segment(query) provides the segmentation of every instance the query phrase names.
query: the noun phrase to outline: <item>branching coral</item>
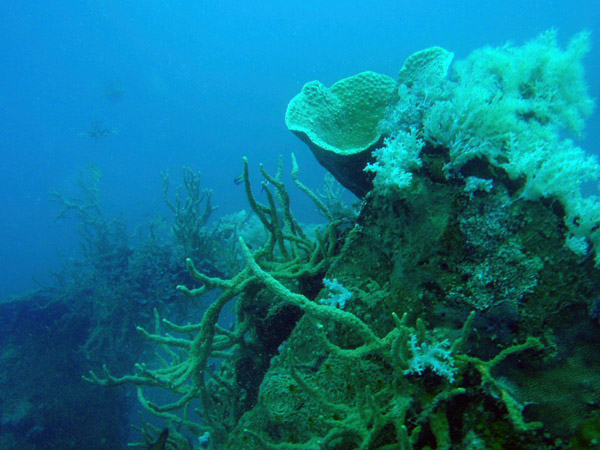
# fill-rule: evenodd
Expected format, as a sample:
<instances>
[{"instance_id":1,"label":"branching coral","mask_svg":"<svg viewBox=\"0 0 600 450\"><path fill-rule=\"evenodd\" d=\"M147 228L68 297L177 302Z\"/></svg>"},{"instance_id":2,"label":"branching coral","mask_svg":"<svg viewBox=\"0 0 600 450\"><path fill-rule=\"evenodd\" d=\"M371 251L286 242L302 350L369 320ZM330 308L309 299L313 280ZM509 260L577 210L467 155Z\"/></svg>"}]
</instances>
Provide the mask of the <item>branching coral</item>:
<instances>
[{"instance_id":1,"label":"branching coral","mask_svg":"<svg viewBox=\"0 0 600 450\"><path fill-rule=\"evenodd\" d=\"M174 215L173 231L183 250L184 256L193 258L204 257L210 254L211 238L211 233L205 228L211 215L217 208L212 205L211 200L212 192L208 189L201 189L201 178L200 173L194 173L191 168L183 167L183 185L177 189L174 202L169 198L169 173L163 173L163 197L166 204Z\"/></svg>"},{"instance_id":2,"label":"branching coral","mask_svg":"<svg viewBox=\"0 0 600 450\"><path fill-rule=\"evenodd\" d=\"M159 356L160 365L157 369L145 364L136 364L136 374L115 378L105 366L103 377L91 372L88 380L106 386L132 384L138 386L138 398L146 410L198 436L208 431L214 446L223 445L247 406L244 401L244 393L235 370L236 365L260 345L249 336L256 332L256 318L250 314L253 298L262 287L257 276L248 266L231 279L212 278L197 270L192 260L188 258L187 265L190 275L202 286L192 289L178 285L179 290L189 297L199 297L213 290L221 291L219 297L208 307L199 323L192 325L177 325L166 319L157 319L154 333L138 327L144 338L155 343L162 349L165 356ZM281 180L281 164L276 176L272 177L261 167L264 178L275 188L273 193L264 182L269 206L258 203L251 190L247 162L244 160L244 182L250 205L269 232L269 239L264 247L251 254L242 240L241 244L247 262L253 267L268 266L272 274L283 280L289 280L322 272L329 262L334 243L334 223L329 224L327 233L315 241L308 239L289 209L289 197ZM237 322L234 330L226 330L218 325L219 318L227 304L237 299ZM158 404L146 398L144 386L166 389L175 394L176 398L172 403ZM197 420L190 419L190 411L195 401L199 401L201 408L196 410ZM162 327L181 337L176 337L160 332ZM210 367L220 360L220 370L215 370ZM266 358L269 354L255 354L254 358ZM284 211L278 212L278 203Z\"/></svg>"}]
</instances>

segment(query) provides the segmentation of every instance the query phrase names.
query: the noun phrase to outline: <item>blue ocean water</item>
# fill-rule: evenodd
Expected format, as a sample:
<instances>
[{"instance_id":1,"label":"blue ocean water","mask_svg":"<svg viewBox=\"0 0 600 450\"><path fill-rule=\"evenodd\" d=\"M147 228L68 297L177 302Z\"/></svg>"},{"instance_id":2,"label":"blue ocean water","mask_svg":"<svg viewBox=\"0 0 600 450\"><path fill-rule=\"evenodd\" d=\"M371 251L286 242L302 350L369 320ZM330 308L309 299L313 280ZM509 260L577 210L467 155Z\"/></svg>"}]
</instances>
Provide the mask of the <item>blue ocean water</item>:
<instances>
[{"instance_id":1,"label":"blue ocean water","mask_svg":"<svg viewBox=\"0 0 600 450\"><path fill-rule=\"evenodd\" d=\"M562 42L584 28L592 31L593 48L585 63L592 97L600 97L600 3L590 0L564 1L441 1L433 2L377 1L232 2L151 0L144 2L93 1L34 2L28 0L5 3L0 12L0 105L0 203L0 298L36 287L30 276L47 281L49 271L59 269L59 255L76 256L79 246L70 221L52 222L59 207L48 200L50 190L73 192L79 171L92 162L102 170L102 207L108 215L122 214L131 226L157 214L168 214L161 197L161 172L169 171L176 183L184 165L202 173L204 186L211 189L220 214L246 208L244 192L231 181L241 173L241 156L248 156L255 170L260 162L273 169L280 153L288 165L291 151L297 155L305 183L318 187L324 173L305 146L286 129L283 118L287 103L307 81L317 79L326 84L367 69L395 76L406 55L435 44L450 49L459 58L486 44L499 45L509 40L519 44L550 28L557 28ZM588 123L586 137L580 144L590 152L600 153L600 114L598 108ZM81 134L90 130L93 120L112 132L97 142ZM307 221L315 216L314 208L299 195L295 211Z\"/></svg>"}]
</instances>

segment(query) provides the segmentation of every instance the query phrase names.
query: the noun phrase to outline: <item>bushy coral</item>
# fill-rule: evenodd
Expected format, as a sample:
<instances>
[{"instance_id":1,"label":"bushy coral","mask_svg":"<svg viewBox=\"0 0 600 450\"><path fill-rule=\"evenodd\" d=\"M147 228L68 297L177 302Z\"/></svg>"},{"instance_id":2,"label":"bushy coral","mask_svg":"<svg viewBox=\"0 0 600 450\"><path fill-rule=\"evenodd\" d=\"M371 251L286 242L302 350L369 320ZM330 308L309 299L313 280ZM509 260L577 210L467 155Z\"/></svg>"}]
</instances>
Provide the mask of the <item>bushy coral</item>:
<instances>
[{"instance_id":1,"label":"bushy coral","mask_svg":"<svg viewBox=\"0 0 600 450\"><path fill-rule=\"evenodd\" d=\"M578 137L582 134L585 119L591 114L594 104L587 91L582 60L589 50L590 38L587 32L578 33L563 50L558 44L556 31L552 30L521 46L507 44L498 48L487 47L473 52L466 60L455 63L447 79L436 78L430 87L413 79L419 75L412 73L410 86L403 84L399 86L399 101L379 125L388 136L383 147L372 152L377 162L368 165L366 170L376 172L374 186L385 189L392 187L404 188L410 185L411 174L420 167L420 153L426 143L449 151L449 160L444 167L446 177L463 177L462 168L472 160L483 159L504 170L512 180L519 180L521 187L514 198L518 200L537 200L541 198L556 198L563 204L567 214L565 223L573 237L578 238L578 246L571 238L567 246L580 253L584 247L582 239L589 239L597 247L600 243L597 231L600 216L596 198L584 199L581 193L581 183L600 180L600 167L595 156L588 155L571 140L563 137L566 132Z\"/></svg>"},{"instance_id":2,"label":"bushy coral","mask_svg":"<svg viewBox=\"0 0 600 450\"><path fill-rule=\"evenodd\" d=\"M533 122L557 128L565 128L577 134L581 133L584 127L584 121L593 110L593 102L588 94L581 62L590 49L590 37L588 32L582 32L573 37L565 50L561 50L558 43L556 30L549 30L521 47L507 44L499 48L488 47L474 51L466 60L455 64L453 77L459 85L474 85L488 93L492 97L501 94L500 102L511 106L514 118L524 122Z\"/></svg>"},{"instance_id":3,"label":"bushy coral","mask_svg":"<svg viewBox=\"0 0 600 450\"><path fill-rule=\"evenodd\" d=\"M329 291L327 297L322 298L319 303L342 309L346 306L346 304L352 297L352 293L337 280L337 278L330 279L324 278L323 281L324 285Z\"/></svg>"},{"instance_id":4,"label":"bushy coral","mask_svg":"<svg viewBox=\"0 0 600 450\"><path fill-rule=\"evenodd\" d=\"M412 171L420 167L422 163L419 157L421 150L425 144L423 140L418 137L418 132L414 127L408 132L400 130L393 136L385 140L385 146L375 150L372 154L378 159L375 163L366 165L365 170L376 173L374 184L379 187L386 189L407 187L410 183L412 179Z\"/></svg>"},{"instance_id":5,"label":"bushy coral","mask_svg":"<svg viewBox=\"0 0 600 450\"><path fill-rule=\"evenodd\" d=\"M521 47L508 44L500 48L486 48L473 52L466 60L457 62L454 66L447 87L451 92L450 98L434 104L426 115L424 129L426 140L450 148L453 169L457 170L470 159L479 156L484 156L494 163L507 156L507 146L512 140L539 141L558 143L558 132L564 129L580 136L586 120L593 108L593 102L587 93L581 60L589 50L589 33L581 33L574 37L566 50L562 51L558 45L555 31L549 31Z\"/></svg>"},{"instance_id":6,"label":"bushy coral","mask_svg":"<svg viewBox=\"0 0 600 450\"><path fill-rule=\"evenodd\" d=\"M515 137L507 146L509 158L509 162L501 165L513 179L528 173L524 186L518 197L528 200L537 200L544 197L555 197L560 199L566 204L579 198L581 184L586 181L595 180L600 177L600 167L595 156L586 155L582 149L574 145L572 141L568 139L557 142L538 141L521 143Z\"/></svg>"},{"instance_id":7,"label":"bushy coral","mask_svg":"<svg viewBox=\"0 0 600 450\"><path fill-rule=\"evenodd\" d=\"M430 369L438 375L446 379L452 384L455 380L455 375L457 371L450 347L450 342L446 339L432 344L425 342L419 343L416 335L412 334L409 340L409 345L412 356L409 362L410 366L405 372L405 374L414 374L421 375L426 369Z\"/></svg>"}]
</instances>

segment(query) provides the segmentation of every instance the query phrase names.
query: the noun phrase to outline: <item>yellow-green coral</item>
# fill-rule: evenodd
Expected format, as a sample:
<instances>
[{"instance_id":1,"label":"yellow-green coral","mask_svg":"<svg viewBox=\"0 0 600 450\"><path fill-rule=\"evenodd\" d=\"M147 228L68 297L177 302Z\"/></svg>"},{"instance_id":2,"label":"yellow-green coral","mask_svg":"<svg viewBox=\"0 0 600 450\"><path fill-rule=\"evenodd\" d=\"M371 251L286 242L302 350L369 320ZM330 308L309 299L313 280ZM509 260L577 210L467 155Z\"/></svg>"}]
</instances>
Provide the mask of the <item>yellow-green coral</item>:
<instances>
[{"instance_id":1,"label":"yellow-green coral","mask_svg":"<svg viewBox=\"0 0 600 450\"><path fill-rule=\"evenodd\" d=\"M378 141L380 137L377 132L377 125L384 116L387 107L396 100L396 82L390 77L372 72L363 72L337 82L329 88L317 81L308 82L299 94L290 101L286 114L286 124L292 132L306 135L310 141L324 151L344 155L349 155L365 151Z\"/></svg>"},{"instance_id":2,"label":"yellow-green coral","mask_svg":"<svg viewBox=\"0 0 600 450\"><path fill-rule=\"evenodd\" d=\"M378 125L385 115L388 107L397 101L396 82L390 77L372 72L363 72L344 79L327 88L318 81L307 83L299 94L290 101L285 118L288 128L306 142L320 163L334 175L340 183L360 197L365 195L370 188L368 177L361 171L371 157L371 151L380 145L381 135Z\"/></svg>"}]
</instances>

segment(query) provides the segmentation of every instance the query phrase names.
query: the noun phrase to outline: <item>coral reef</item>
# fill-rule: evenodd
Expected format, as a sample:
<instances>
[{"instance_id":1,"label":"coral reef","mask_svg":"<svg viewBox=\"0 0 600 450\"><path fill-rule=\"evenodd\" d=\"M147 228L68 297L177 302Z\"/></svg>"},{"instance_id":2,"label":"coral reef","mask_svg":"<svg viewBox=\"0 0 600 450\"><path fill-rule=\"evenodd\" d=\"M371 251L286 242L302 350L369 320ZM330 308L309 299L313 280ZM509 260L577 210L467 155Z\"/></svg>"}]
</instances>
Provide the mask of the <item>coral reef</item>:
<instances>
[{"instance_id":1,"label":"coral reef","mask_svg":"<svg viewBox=\"0 0 600 450\"><path fill-rule=\"evenodd\" d=\"M565 132L579 133L591 107L580 64L588 46L587 34L577 35L566 50L561 50L552 31L523 46L481 50L452 68L452 54L437 47L409 56L392 90L386 78L383 99L367 108L358 94L345 123L335 122L345 107L330 97L348 84L354 89L377 74L359 75L328 90L310 82L288 108L288 124L312 122L323 134L291 126L332 174L364 199L350 228L301 182L294 159L291 177L329 221L310 236L295 218L283 180L281 163L274 177L261 166L267 203L262 205L253 194L245 159L243 181L249 205L266 230L267 240L259 249L239 238L239 250L245 266L228 278L206 275L189 258L186 265L195 284L177 288L192 300L208 296L212 301L198 322L179 324L157 313L154 330L140 326L139 333L156 346L156 355L136 364L134 374L119 376L111 368L91 372L87 380L103 386L135 385L143 410L163 420L170 429L168 446L190 450L201 445L214 449L320 450L461 449L552 449L589 448L597 437L600 398L598 298L598 202L581 196L579 178L598 179L597 163L564 137ZM375 172L374 184L348 182L357 172L356 153L362 155L361 166ZM155 442L159 429L145 424L140 447ZM235 317L225 324L228 308ZM335 296L344 296L343 309ZM308 105L319 110L312 117Z\"/></svg>"}]
</instances>

